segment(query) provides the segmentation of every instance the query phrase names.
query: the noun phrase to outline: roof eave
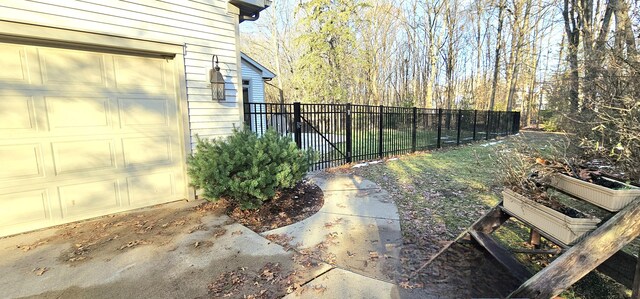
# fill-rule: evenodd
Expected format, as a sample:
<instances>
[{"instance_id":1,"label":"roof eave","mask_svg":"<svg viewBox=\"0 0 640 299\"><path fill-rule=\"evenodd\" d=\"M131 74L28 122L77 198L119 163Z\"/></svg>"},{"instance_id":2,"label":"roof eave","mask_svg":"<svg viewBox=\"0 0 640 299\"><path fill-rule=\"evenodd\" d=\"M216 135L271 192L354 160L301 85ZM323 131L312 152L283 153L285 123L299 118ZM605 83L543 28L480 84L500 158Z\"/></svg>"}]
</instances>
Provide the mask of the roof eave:
<instances>
[{"instance_id":1,"label":"roof eave","mask_svg":"<svg viewBox=\"0 0 640 299\"><path fill-rule=\"evenodd\" d=\"M237 7L240 11L240 15L249 16L256 16L260 12L265 9L272 5L272 0L229 0L229 3Z\"/></svg>"},{"instance_id":2,"label":"roof eave","mask_svg":"<svg viewBox=\"0 0 640 299\"><path fill-rule=\"evenodd\" d=\"M241 59L245 61L254 67L260 70L262 74L261 75L262 79L266 80L270 80L276 77L277 75L247 55L245 53L241 52Z\"/></svg>"}]
</instances>

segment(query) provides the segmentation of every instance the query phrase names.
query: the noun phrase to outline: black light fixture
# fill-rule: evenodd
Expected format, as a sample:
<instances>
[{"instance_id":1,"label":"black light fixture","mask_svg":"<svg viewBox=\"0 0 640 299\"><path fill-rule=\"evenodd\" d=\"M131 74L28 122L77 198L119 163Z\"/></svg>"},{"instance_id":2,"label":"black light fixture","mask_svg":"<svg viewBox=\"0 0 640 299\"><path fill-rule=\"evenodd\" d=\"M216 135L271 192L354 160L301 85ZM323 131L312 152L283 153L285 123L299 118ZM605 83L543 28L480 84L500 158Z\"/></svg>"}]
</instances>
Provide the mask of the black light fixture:
<instances>
[{"instance_id":1,"label":"black light fixture","mask_svg":"<svg viewBox=\"0 0 640 299\"><path fill-rule=\"evenodd\" d=\"M220 68L218 64L218 56L213 54L212 59L212 68L210 71L210 85L212 93L212 100L217 101L225 101L225 84L223 76L220 71Z\"/></svg>"}]
</instances>

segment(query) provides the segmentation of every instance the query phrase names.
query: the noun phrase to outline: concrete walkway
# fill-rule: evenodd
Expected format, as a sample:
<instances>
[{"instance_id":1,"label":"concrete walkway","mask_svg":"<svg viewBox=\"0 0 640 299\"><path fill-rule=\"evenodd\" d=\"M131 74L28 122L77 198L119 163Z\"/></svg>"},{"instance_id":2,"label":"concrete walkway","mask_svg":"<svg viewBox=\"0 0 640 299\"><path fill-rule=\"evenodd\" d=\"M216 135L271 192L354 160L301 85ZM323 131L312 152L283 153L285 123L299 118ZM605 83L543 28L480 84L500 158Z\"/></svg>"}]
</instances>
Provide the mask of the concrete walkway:
<instances>
[{"instance_id":1,"label":"concrete walkway","mask_svg":"<svg viewBox=\"0 0 640 299\"><path fill-rule=\"evenodd\" d=\"M127 248L118 247L85 261L70 264L65 254L79 246L69 234L75 232L67 227L49 229L0 239L0 297L7 298L27 297L50 298L209 298L207 286L223 273L240 268L258 272L265 263L278 263L284 269L298 272L303 282L302 287L286 298L398 298L398 289L392 282L398 266L398 246L402 243L397 210L389 195L371 182L355 176L320 173L311 178L324 190L324 206L319 212L304 221L259 235L223 215L199 214L203 216L189 222L172 235L153 234L162 239L150 240L148 244ZM201 202L178 202L147 209L132 216L110 216L77 224L78 227L87 226L113 225L114 219L146 219L140 213L167 214L184 213L193 219L192 208ZM300 271L294 259L306 250L321 250L323 263ZM288 250L263 237L271 234L285 234L291 238L292 249ZM57 235L56 241L41 242ZM24 244L33 245L25 250ZM117 237L107 245L118 241Z\"/></svg>"},{"instance_id":2,"label":"concrete walkway","mask_svg":"<svg viewBox=\"0 0 640 299\"><path fill-rule=\"evenodd\" d=\"M79 263L72 263L62 260L65 252L77 245L67 242L53 242L40 245L27 251L20 249L25 244L34 244L53 235L62 233L56 228L0 239L0 298L32 297L37 298L209 298L207 286L221 274L241 267L255 271L267 263L279 263L283 268L294 269L291 253L223 215L208 215L200 219L203 225L196 231L190 232L191 227L185 227L184 231L173 236L166 242L158 242L125 250L116 250ZM179 202L152 208L151 212L167 209L178 211L196 205L200 201L193 203ZM330 266L321 264L305 273L310 279L328 270ZM90 225L91 221L78 224ZM196 242L203 245L195 247Z\"/></svg>"},{"instance_id":3,"label":"concrete walkway","mask_svg":"<svg viewBox=\"0 0 640 299\"><path fill-rule=\"evenodd\" d=\"M399 247L402 243L398 212L389 194L370 181L351 175L331 175L324 173L318 173L311 178L324 192L324 205L318 213L298 223L263 233L263 236L274 234L285 235L291 238L290 244L295 244L294 249L300 251L322 248L323 252L324 262L336 267L316 278L304 286L302 292L295 292L284 298L399 298L398 288L393 283L399 264Z\"/></svg>"}]
</instances>

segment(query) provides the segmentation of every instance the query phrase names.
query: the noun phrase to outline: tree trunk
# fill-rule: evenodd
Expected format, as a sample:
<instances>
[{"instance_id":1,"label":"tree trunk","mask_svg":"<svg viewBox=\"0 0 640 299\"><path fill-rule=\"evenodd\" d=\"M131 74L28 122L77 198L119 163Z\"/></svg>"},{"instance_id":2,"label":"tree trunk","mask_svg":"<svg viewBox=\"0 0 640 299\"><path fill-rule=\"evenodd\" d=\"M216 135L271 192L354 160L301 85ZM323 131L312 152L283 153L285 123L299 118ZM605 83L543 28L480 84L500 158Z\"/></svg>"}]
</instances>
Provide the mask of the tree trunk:
<instances>
[{"instance_id":1,"label":"tree trunk","mask_svg":"<svg viewBox=\"0 0 640 299\"><path fill-rule=\"evenodd\" d=\"M497 35L495 55L495 60L493 74L493 79L491 95L489 107L489 110L494 110L496 92L497 86L500 63L500 55L502 40L502 31L504 18L505 0L500 0L499 5L498 24L497 31Z\"/></svg>"},{"instance_id":2,"label":"tree trunk","mask_svg":"<svg viewBox=\"0 0 640 299\"><path fill-rule=\"evenodd\" d=\"M578 48L580 40L580 30L577 26L577 22L574 15L576 6L576 0L564 0L564 5L562 14L564 21L564 25L567 38L568 52L567 57L569 64L570 72L569 85L569 98L571 110L573 112L578 112L579 102L579 76L578 53ZM569 1L571 1L571 5L569 5Z\"/></svg>"}]
</instances>

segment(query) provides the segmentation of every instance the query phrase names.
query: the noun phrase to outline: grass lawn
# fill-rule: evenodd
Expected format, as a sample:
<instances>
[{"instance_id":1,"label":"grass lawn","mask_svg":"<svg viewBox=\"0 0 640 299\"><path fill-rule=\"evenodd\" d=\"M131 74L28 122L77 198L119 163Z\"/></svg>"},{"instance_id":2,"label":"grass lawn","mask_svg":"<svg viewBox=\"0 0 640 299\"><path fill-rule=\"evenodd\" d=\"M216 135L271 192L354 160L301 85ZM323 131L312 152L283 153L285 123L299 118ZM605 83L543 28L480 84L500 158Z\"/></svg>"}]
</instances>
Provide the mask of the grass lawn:
<instances>
[{"instance_id":1,"label":"grass lawn","mask_svg":"<svg viewBox=\"0 0 640 299\"><path fill-rule=\"evenodd\" d=\"M439 151L414 153L402 156L398 159L355 169L343 169L373 181L391 193L399 209L404 240L405 260L401 261L408 272L415 270L449 241L454 239L500 200L500 192L503 188L500 178L501 166L496 158L499 153L508 153L518 146L524 144L534 148L543 156L550 154L553 148L552 144L561 144L563 139L562 135L537 132L524 132L518 136L467 145ZM627 296L618 284L599 274L590 274L562 295L566 298L623 298ZM512 247L525 247L528 230L516 221L509 220L507 225L498 230L495 235L504 243ZM532 269L539 269L548 262L549 257L534 259L529 256L517 256Z\"/></svg>"},{"instance_id":2,"label":"grass lawn","mask_svg":"<svg viewBox=\"0 0 640 299\"><path fill-rule=\"evenodd\" d=\"M370 159L374 159L379 157L379 132L376 130L354 130L352 133L352 140L353 157L354 161ZM383 129L383 151L385 155L403 154L411 152L412 146L412 132L410 127L405 129ZM430 149L435 149L437 146L437 130L427 130L419 128L416 132L416 148L425 150ZM442 129L441 144L443 148L457 145L457 130L448 130ZM334 149L328 148L331 149L321 154L321 160L330 159L328 160L340 159L341 155ZM472 142L473 136L473 131L468 131L462 130L460 136L460 144ZM333 144L344 154L346 151L346 145L344 141ZM484 134L479 134L475 137L478 139L484 138Z\"/></svg>"}]
</instances>

